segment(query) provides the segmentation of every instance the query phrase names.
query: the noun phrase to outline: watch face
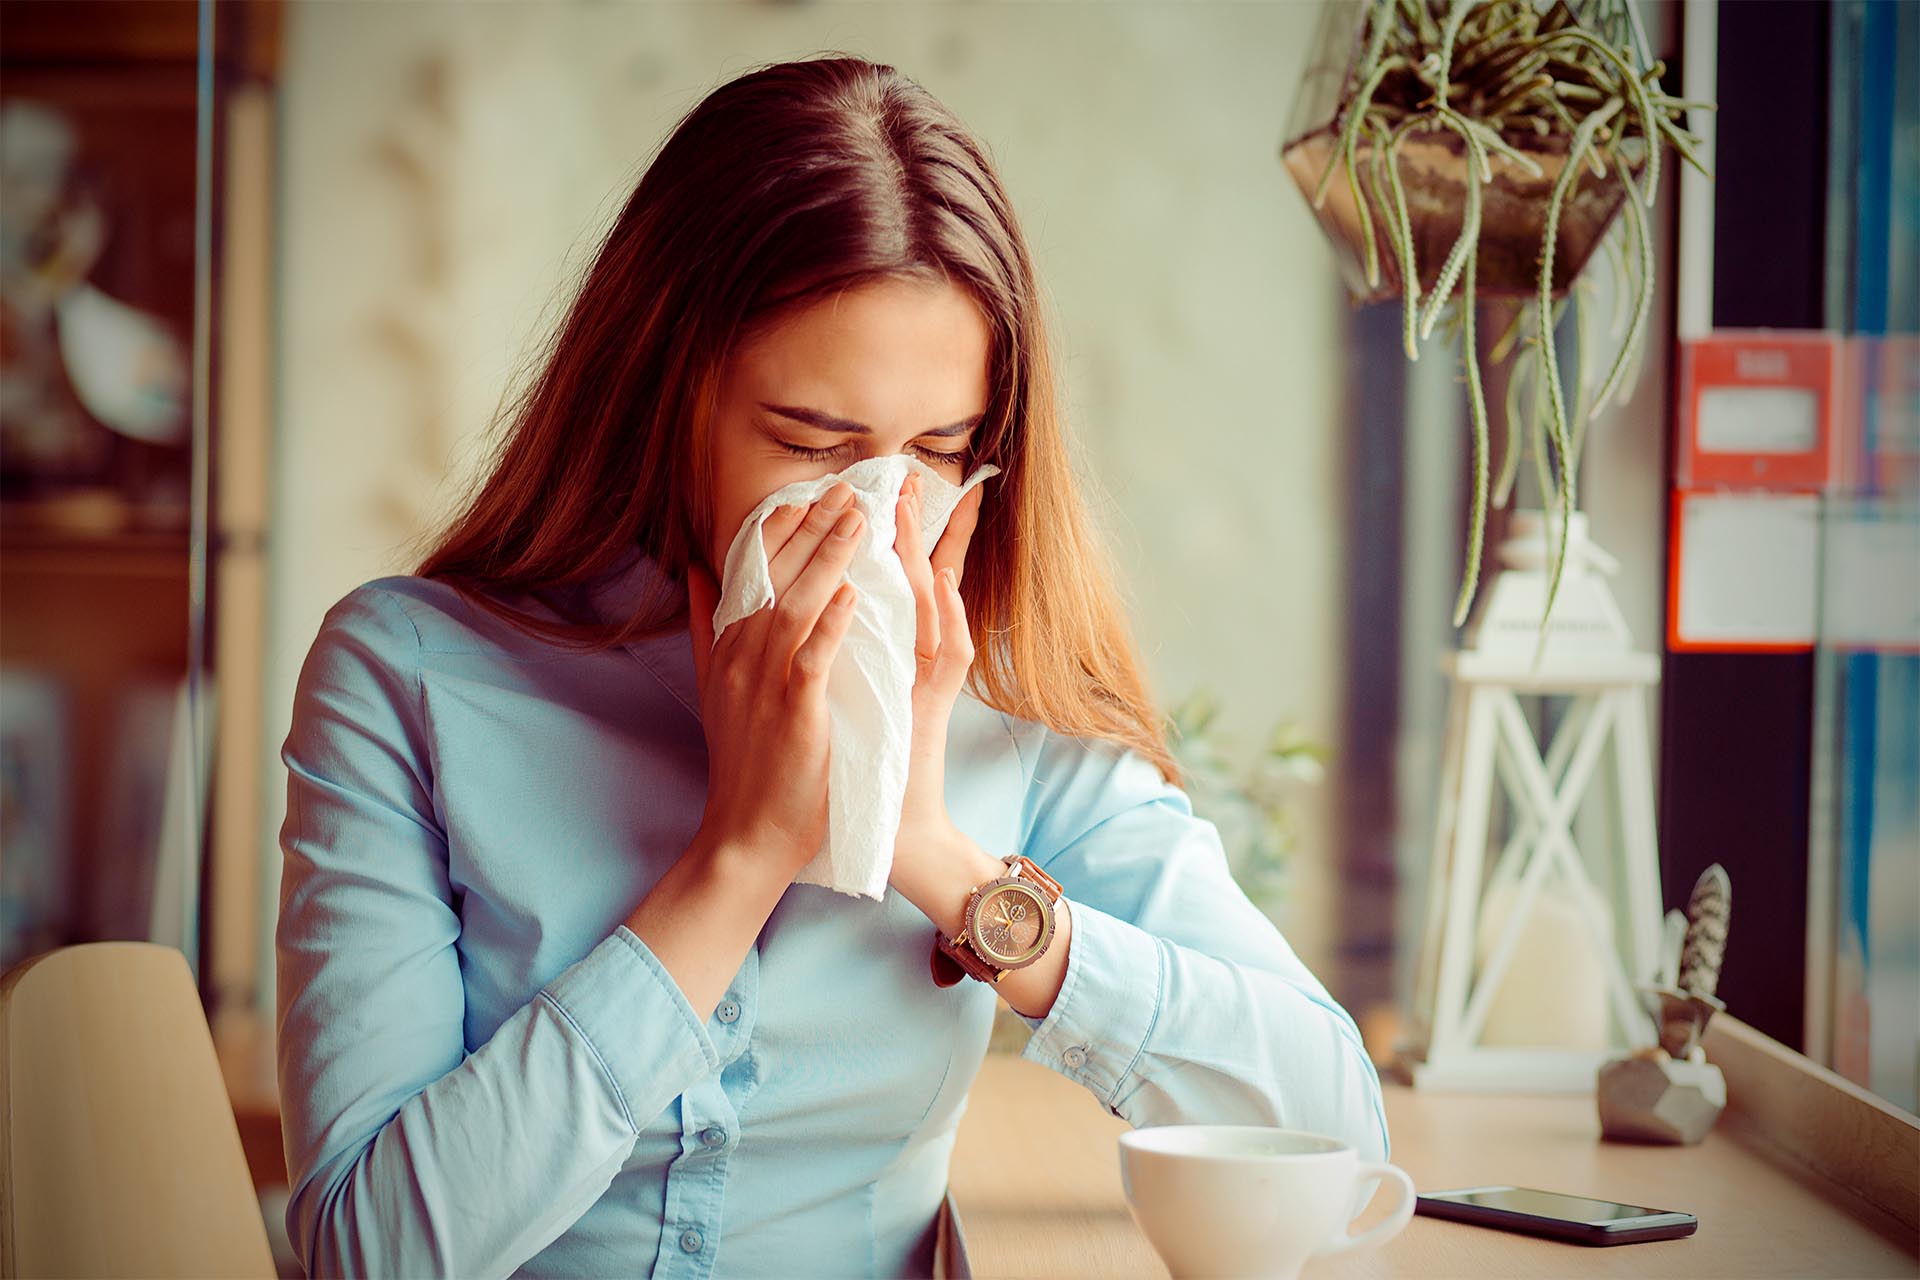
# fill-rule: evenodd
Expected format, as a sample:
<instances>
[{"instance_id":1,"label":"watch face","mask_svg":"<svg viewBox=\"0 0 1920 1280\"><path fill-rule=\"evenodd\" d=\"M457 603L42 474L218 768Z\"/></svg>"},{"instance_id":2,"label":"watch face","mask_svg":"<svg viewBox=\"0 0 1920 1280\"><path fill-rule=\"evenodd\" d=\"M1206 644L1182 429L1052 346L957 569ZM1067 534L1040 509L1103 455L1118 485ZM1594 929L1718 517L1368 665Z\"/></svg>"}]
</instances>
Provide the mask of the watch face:
<instances>
[{"instance_id":1,"label":"watch face","mask_svg":"<svg viewBox=\"0 0 1920 1280\"><path fill-rule=\"evenodd\" d=\"M1050 935L1050 921L1046 903L1037 890L1026 884L1018 882L996 886L982 895L970 922L970 938L976 950L992 963L1003 968L1020 966L1035 958Z\"/></svg>"}]
</instances>

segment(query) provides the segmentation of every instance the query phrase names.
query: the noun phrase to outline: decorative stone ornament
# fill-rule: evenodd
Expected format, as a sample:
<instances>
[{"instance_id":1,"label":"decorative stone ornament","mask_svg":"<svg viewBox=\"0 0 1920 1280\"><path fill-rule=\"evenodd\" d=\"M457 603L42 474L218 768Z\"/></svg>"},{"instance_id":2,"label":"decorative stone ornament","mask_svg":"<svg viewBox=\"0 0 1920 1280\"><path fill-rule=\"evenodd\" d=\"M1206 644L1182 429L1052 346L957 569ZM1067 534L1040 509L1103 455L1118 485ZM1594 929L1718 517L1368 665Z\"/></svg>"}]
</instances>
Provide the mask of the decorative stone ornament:
<instances>
[{"instance_id":1,"label":"decorative stone ornament","mask_svg":"<svg viewBox=\"0 0 1920 1280\"><path fill-rule=\"evenodd\" d=\"M1659 1043L1606 1063L1597 1076L1596 1099L1604 1140L1692 1145L1702 1140L1726 1105L1725 1078L1718 1067L1706 1061L1701 1039L1708 1020L1725 1005L1713 995L1722 964L1730 913L1730 879L1717 862L1703 871L1690 895L1682 944L1675 946L1679 912L1669 913L1663 964L1656 983L1638 991L1656 1029Z\"/></svg>"},{"instance_id":2,"label":"decorative stone ornament","mask_svg":"<svg viewBox=\"0 0 1920 1280\"><path fill-rule=\"evenodd\" d=\"M1725 1079L1719 1067L1703 1059L1675 1059L1656 1046L1606 1064L1601 1069L1596 1093L1603 1137L1613 1141L1682 1144L1696 1144L1704 1138L1726 1105Z\"/></svg>"}]
</instances>

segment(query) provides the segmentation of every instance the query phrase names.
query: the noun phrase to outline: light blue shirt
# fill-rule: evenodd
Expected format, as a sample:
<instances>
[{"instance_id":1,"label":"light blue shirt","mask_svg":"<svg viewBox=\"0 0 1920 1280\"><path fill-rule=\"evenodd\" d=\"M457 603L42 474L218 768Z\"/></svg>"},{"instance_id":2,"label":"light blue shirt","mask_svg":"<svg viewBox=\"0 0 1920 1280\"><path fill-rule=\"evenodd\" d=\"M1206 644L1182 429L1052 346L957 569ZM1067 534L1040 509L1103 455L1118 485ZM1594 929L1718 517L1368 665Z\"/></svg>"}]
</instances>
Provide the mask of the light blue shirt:
<instances>
[{"instance_id":1,"label":"light blue shirt","mask_svg":"<svg viewBox=\"0 0 1920 1280\"><path fill-rule=\"evenodd\" d=\"M394 575L358 586L330 609L302 669L282 758L290 771L277 948L280 1074L292 1244L310 1273L433 1276L926 1276L957 1125L989 1040L998 995L972 978L942 989L930 979L931 922L894 890L879 902L799 883L786 890L711 1017L702 1019L648 946L621 923L694 836L704 807L708 762L687 630L588 655L527 636L433 580ZM1131 1125L1234 1121L1333 1134L1379 1160L1388 1146L1378 1080L1354 1024L1231 878L1217 830L1141 755L1002 714L963 693L953 714L945 788L955 825L997 857L1025 853L1062 884L1073 922L1063 987L1022 1054L1066 1076ZM623 617L660 570L638 552L579 598L600 618Z\"/></svg>"}]
</instances>

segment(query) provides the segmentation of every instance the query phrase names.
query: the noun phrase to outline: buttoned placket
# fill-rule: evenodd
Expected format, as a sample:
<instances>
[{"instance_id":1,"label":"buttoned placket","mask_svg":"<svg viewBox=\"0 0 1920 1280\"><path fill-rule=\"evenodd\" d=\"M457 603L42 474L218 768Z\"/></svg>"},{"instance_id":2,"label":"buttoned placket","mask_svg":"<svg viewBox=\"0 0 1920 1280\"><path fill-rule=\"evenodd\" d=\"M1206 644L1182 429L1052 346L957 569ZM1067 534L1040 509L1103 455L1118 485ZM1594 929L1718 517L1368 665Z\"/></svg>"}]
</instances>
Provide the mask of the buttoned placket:
<instances>
[{"instance_id":1,"label":"buttoned placket","mask_svg":"<svg viewBox=\"0 0 1920 1280\"><path fill-rule=\"evenodd\" d=\"M679 1101L682 1128L680 1153L669 1165L665 1181L664 1220L653 1276L705 1280L713 1275L722 1229L721 1217L729 1163L740 1134L738 1109L722 1080L727 1067L747 1050L755 1021L759 948L756 942L705 1025L720 1058L720 1070L684 1092Z\"/></svg>"}]
</instances>

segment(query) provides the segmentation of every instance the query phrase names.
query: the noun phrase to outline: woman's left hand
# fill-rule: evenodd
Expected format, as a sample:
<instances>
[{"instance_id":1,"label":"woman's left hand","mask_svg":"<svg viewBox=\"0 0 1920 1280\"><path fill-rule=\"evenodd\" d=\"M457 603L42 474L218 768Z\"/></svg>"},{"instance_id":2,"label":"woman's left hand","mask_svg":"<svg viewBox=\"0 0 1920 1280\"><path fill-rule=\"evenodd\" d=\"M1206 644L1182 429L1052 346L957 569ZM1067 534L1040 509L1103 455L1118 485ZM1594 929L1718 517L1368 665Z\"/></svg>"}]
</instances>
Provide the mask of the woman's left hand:
<instances>
[{"instance_id":1,"label":"woman's left hand","mask_svg":"<svg viewBox=\"0 0 1920 1280\"><path fill-rule=\"evenodd\" d=\"M930 882L939 870L924 864L951 848L952 825L944 799L944 768L950 715L976 655L959 589L966 551L976 526L983 486L975 485L959 500L931 556L924 550L919 529L921 476L910 476L896 507L896 548L916 598L916 677L912 697L913 722L909 773L890 881L904 892Z\"/></svg>"}]
</instances>

